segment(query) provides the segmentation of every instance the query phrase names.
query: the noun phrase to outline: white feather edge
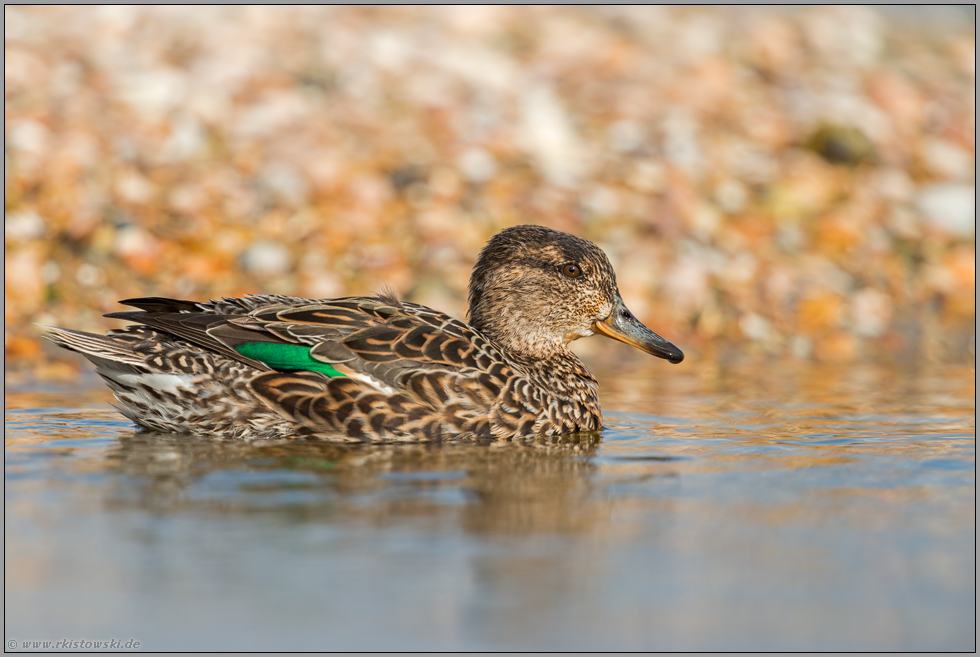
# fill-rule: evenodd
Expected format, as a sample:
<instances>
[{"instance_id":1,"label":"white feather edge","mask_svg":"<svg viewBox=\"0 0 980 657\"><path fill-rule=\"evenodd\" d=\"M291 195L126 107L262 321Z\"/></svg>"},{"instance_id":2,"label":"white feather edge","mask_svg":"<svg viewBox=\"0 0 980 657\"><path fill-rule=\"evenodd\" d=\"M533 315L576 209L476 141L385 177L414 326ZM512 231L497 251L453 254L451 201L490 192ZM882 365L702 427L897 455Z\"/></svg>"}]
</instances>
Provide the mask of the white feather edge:
<instances>
[{"instance_id":1,"label":"white feather edge","mask_svg":"<svg viewBox=\"0 0 980 657\"><path fill-rule=\"evenodd\" d=\"M396 390L377 379L363 373L355 372L343 372L348 377L360 381L369 385L377 390L386 394L394 394Z\"/></svg>"}]
</instances>

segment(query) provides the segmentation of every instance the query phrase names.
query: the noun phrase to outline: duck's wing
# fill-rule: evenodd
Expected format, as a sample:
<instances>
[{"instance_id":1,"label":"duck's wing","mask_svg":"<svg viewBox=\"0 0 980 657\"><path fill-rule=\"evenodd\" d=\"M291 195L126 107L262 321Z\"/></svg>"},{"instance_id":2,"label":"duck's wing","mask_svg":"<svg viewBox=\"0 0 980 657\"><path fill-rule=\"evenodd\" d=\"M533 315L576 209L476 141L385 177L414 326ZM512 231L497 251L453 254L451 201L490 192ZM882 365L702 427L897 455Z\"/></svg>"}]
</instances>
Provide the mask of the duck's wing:
<instances>
[{"instance_id":1,"label":"duck's wing","mask_svg":"<svg viewBox=\"0 0 980 657\"><path fill-rule=\"evenodd\" d=\"M378 434L442 435L465 432L489 435L488 412L513 373L498 350L475 330L443 313L388 297L357 297L328 300L310 300L287 297L245 297L202 304L155 298L126 300L143 311L109 314L174 335L202 348L239 361L259 370L248 384L255 393L302 426L332 428L355 436L362 429Z\"/></svg>"}]
</instances>

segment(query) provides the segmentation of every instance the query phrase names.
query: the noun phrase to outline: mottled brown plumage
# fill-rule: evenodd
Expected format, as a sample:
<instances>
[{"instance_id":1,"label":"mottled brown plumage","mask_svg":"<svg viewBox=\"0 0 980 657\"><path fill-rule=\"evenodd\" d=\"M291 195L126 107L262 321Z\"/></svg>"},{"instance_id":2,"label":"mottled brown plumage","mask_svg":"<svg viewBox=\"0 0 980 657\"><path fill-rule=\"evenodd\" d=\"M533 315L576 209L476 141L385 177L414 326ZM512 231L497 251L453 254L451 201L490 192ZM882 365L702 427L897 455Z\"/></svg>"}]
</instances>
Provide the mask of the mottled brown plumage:
<instances>
[{"instance_id":1,"label":"mottled brown plumage","mask_svg":"<svg viewBox=\"0 0 980 657\"><path fill-rule=\"evenodd\" d=\"M469 325L426 307L399 301L391 295L315 300L281 296L248 296L201 303L158 298L133 299L121 302L141 310L107 315L137 324L100 336L64 329L51 329L48 338L91 359L123 405L121 412L146 428L234 438L279 438L303 435L349 441L432 440L461 436L508 438L599 430L603 426L595 377L567 347L570 341L599 331L677 363L684 357L678 349L635 321L619 297L615 275L604 253L591 242L540 226L515 226L493 237L479 255L469 286Z\"/></svg>"}]
</instances>

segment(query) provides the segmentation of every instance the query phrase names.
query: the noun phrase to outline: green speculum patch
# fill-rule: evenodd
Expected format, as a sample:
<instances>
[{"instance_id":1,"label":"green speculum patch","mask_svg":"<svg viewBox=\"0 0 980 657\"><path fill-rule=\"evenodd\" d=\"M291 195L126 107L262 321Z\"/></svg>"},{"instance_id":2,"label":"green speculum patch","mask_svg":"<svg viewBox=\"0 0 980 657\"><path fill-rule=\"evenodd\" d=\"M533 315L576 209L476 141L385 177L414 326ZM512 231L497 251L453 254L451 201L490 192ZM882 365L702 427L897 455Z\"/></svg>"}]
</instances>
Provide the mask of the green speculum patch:
<instances>
[{"instance_id":1,"label":"green speculum patch","mask_svg":"<svg viewBox=\"0 0 980 657\"><path fill-rule=\"evenodd\" d=\"M242 355L262 362L277 370L294 371L298 370L318 372L328 377L346 376L327 363L316 360L310 356L311 347L301 345L266 342L254 342L238 345L235 349Z\"/></svg>"}]
</instances>

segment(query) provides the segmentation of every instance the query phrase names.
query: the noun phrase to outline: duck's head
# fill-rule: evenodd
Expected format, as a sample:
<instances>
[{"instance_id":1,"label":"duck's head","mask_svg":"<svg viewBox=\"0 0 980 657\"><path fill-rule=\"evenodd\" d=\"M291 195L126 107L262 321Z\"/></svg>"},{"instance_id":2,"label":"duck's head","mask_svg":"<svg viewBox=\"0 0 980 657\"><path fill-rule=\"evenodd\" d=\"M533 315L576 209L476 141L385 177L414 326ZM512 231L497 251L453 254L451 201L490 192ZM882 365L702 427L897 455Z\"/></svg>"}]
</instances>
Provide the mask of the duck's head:
<instances>
[{"instance_id":1,"label":"duck's head","mask_svg":"<svg viewBox=\"0 0 980 657\"><path fill-rule=\"evenodd\" d=\"M590 241L542 226L520 225L505 229L490 239L479 255L469 283L469 323L504 348L530 359L548 358L573 340L601 333L676 364L684 360L681 350L646 327L627 309L618 291L615 273L604 252Z\"/></svg>"}]
</instances>

